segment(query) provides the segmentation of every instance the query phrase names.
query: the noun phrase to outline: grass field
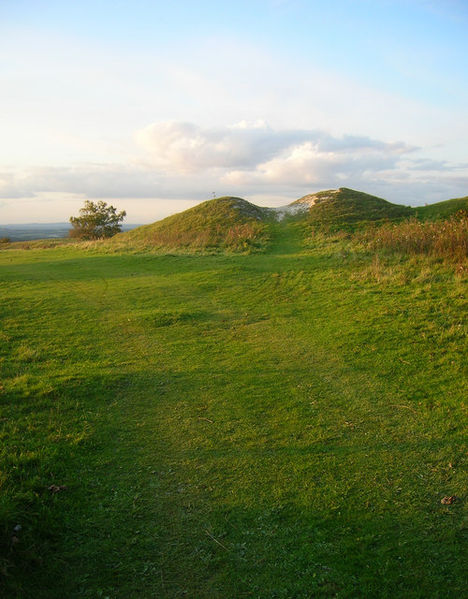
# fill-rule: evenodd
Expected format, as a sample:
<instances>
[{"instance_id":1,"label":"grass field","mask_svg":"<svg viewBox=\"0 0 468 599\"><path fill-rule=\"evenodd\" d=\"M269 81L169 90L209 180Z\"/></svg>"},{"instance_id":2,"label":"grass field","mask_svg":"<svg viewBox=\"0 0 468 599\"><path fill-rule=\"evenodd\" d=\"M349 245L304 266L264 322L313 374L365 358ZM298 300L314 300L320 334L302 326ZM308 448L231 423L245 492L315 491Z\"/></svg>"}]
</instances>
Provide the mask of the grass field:
<instances>
[{"instance_id":1,"label":"grass field","mask_svg":"<svg viewBox=\"0 0 468 599\"><path fill-rule=\"evenodd\" d=\"M1 367L0 418L0 596L22 598L163 598L460 597L466 592L466 413L462 404L467 394L466 275L434 257L379 256L341 239L303 245L299 229L294 223L273 225L269 250L248 255L207 255L105 254L76 246L0 252ZM457 496L452 505L440 504L443 496Z\"/></svg>"}]
</instances>

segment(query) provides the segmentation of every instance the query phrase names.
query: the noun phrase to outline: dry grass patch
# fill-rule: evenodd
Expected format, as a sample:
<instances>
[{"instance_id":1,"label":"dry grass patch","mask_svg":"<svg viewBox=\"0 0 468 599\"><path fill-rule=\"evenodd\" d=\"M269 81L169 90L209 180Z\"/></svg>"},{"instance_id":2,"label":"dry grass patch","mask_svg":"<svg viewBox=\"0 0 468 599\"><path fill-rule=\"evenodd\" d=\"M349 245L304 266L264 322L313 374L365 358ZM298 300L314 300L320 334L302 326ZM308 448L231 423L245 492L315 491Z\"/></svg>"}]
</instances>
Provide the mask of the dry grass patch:
<instances>
[{"instance_id":1,"label":"dry grass patch","mask_svg":"<svg viewBox=\"0 0 468 599\"><path fill-rule=\"evenodd\" d=\"M446 220L433 222L421 222L416 219L411 219L402 223L392 224L386 224L379 227L371 228L354 236L357 240L364 243L371 250L383 250L413 255L425 254L460 264L465 263L468 256L468 212L462 211Z\"/></svg>"}]
</instances>

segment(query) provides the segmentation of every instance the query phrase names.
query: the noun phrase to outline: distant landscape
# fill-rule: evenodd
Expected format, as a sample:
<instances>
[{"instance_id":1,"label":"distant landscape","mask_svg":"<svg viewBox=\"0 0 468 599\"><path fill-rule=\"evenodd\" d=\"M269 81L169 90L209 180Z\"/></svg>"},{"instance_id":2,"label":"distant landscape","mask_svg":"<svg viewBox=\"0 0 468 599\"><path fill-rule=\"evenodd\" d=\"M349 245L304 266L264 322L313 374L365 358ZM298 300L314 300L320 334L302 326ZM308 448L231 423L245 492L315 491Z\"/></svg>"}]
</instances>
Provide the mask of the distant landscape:
<instances>
[{"instance_id":1,"label":"distant landscape","mask_svg":"<svg viewBox=\"0 0 468 599\"><path fill-rule=\"evenodd\" d=\"M26 241L40 239L55 239L68 237L69 231L71 227L69 223L24 223L20 224L0 224L0 238L8 238L12 241ZM138 224L130 225L124 223L122 230L127 231L139 226Z\"/></svg>"}]
</instances>

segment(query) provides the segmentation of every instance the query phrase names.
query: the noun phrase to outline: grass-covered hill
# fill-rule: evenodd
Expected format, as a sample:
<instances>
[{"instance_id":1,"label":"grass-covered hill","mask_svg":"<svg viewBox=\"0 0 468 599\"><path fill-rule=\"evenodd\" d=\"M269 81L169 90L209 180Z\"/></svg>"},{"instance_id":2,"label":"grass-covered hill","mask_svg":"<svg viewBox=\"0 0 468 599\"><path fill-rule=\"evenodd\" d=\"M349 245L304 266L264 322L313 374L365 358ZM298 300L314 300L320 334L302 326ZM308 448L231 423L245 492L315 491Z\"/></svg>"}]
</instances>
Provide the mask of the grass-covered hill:
<instances>
[{"instance_id":1,"label":"grass-covered hill","mask_svg":"<svg viewBox=\"0 0 468 599\"><path fill-rule=\"evenodd\" d=\"M362 192L344 188L329 190L307 195L285 207L273 209L260 207L238 197L222 197L204 202L190 209L153 223L116 236L110 242L112 246L138 249L151 248L166 250L213 250L250 251L264 248L270 236L271 223L276 217L279 221L286 216L292 216L315 228L333 229L362 227L368 222L391 221L400 220L413 214L413 209L405 206L393 204L385 200Z\"/></svg>"},{"instance_id":2,"label":"grass-covered hill","mask_svg":"<svg viewBox=\"0 0 468 599\"><path fill-rule=\"evenodd\" d=\"M196 251L209 252L215 251L250 252L265 249L271 237L271 225L275 220L288 222L292 219L301 223L310 235L318 231L365 231L368 224L376 225L401 222L413 217L421 221L436 221L448 219L463 210L468 211L468 197L453 199L425 206L413 208L392 203L372 195L347 188L339 188L306 195L286 206L274 208L259 207L241 198L228 196L206 201L194 207L161 220L117 235L107 241L83 242L67 238L12 242L5 238L0 240L0 249L38 249L78 243L83 247L94 246L113 251L131 250L180 251L184 253Z\"/></svg>"},{"instance_id":3,"label":"grass-covered hill","mask_svg":"<svg viewBox=\"0 0 468 599\"><path fill-rule=\"evenodd\" d=\"M391 203L381 198L358 191L346 188L340 188L336 190L329 190L307 195L292 203L291 206L296 207L303 205L309 208L304 212L307 223L315 227L337 228L355 227L359 222L361 226L367 222L374 222L390 220L398 220L413 215L413 210L409 207Z\"/></svg>"},{"instance_id":4,"label":"grass-covered hill","mask_svg":"<svg viewBox=\"0 0 468 599\"><path fill-rule=\"evenodd\" d=\"M269 210L258 207L243 199L235 197L222 197L204 202L192 208L168 217L162 220L113 237L112 244L119 245L175 249L181 248L210 250L217 249L236 251L250 251L262 247L268 239L268 221Z\"/></svg>"},{"instance_id":5,"label":"grass-covered hill","mask_svg":"<svg viewBox=\"0 0 468 599\"><path fill-rule=\"evenodd\" d=\"M468 196L460 198L456 198L428 205L414 208L415 215L419 218L425 220L437 220L447 218L449 218L458 212L463 211L468 211Z\"/></svg>"}]
</instances>

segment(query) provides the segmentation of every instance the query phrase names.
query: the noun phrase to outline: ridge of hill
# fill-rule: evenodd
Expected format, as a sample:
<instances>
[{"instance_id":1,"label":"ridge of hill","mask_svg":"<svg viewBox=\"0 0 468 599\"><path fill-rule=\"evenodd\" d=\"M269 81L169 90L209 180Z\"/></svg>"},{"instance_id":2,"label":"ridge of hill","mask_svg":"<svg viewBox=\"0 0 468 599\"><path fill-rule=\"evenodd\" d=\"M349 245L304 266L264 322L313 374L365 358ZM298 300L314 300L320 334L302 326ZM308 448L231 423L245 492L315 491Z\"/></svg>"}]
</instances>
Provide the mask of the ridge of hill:
<instances>
[{"instance_id":1,"label":"ridge of hill","mask_svg":"<svg viewBox=\"0 0 468 599\"><path fill-rule=\"evenodd\" d=\"M266 242L268 238L268 228L266 221L271 220L269 208L261 208L241 198L226 196L206 201L182 212L170 216L151 224L142 226L125 233L121 233L115 236L112 241L117 244L123 244L128 243L143 247L149 246L159 248L223 249L235 251L251 251L261 248Z\"/></svg>"},{"instance_id":2,"label":"ridge of hill","mask_svg":"<svg viewBox=\"0 0 468 599\"><path fill-rule=\"evenodd\" d=\"M468 209L468 197L448 200L427 206L414 208L392 203L382 198L351 189L342 187L338 189L330 189L306 195L285 206L273 208L261 207L238 197L226 196L206 201L192 208L157 221L117 235L108 242L114 247L123 246L138 249L194 250L254 251L264 248L271 236L272 223L286 218L295 220L312 229L337 230L350 230L363 229L369 223L397 222L413 217L423 220L434 220L447 218L461 209Z\"/></svg>"},{"instance_id":3,"label":"ridge of hill","mask_svg":"<svg viewBox=\"0 0 468 599\"><path fill-rule=\"evenodd\" d=\"M302 206L308 223L314 226L335 227L355 226L359 223L373 222L385 220L398 220L413 215L413 209L409 207L392 203L373 195L347 188L341 188L333 190L327 190L304 196L291 204L295 209Z\"/></svg>"},{"instance_id":4,"label":"ridge of hill","mask_svg":"<svg viewBox=\"0 0 468 599\"><path fill-rule=\"evenodd\" d=\"M428 205L414 208L416 216L424 220L437 220L447 218L462 210L468 211L468 196L451 199Z\"/></svg>"}]
</instances>

